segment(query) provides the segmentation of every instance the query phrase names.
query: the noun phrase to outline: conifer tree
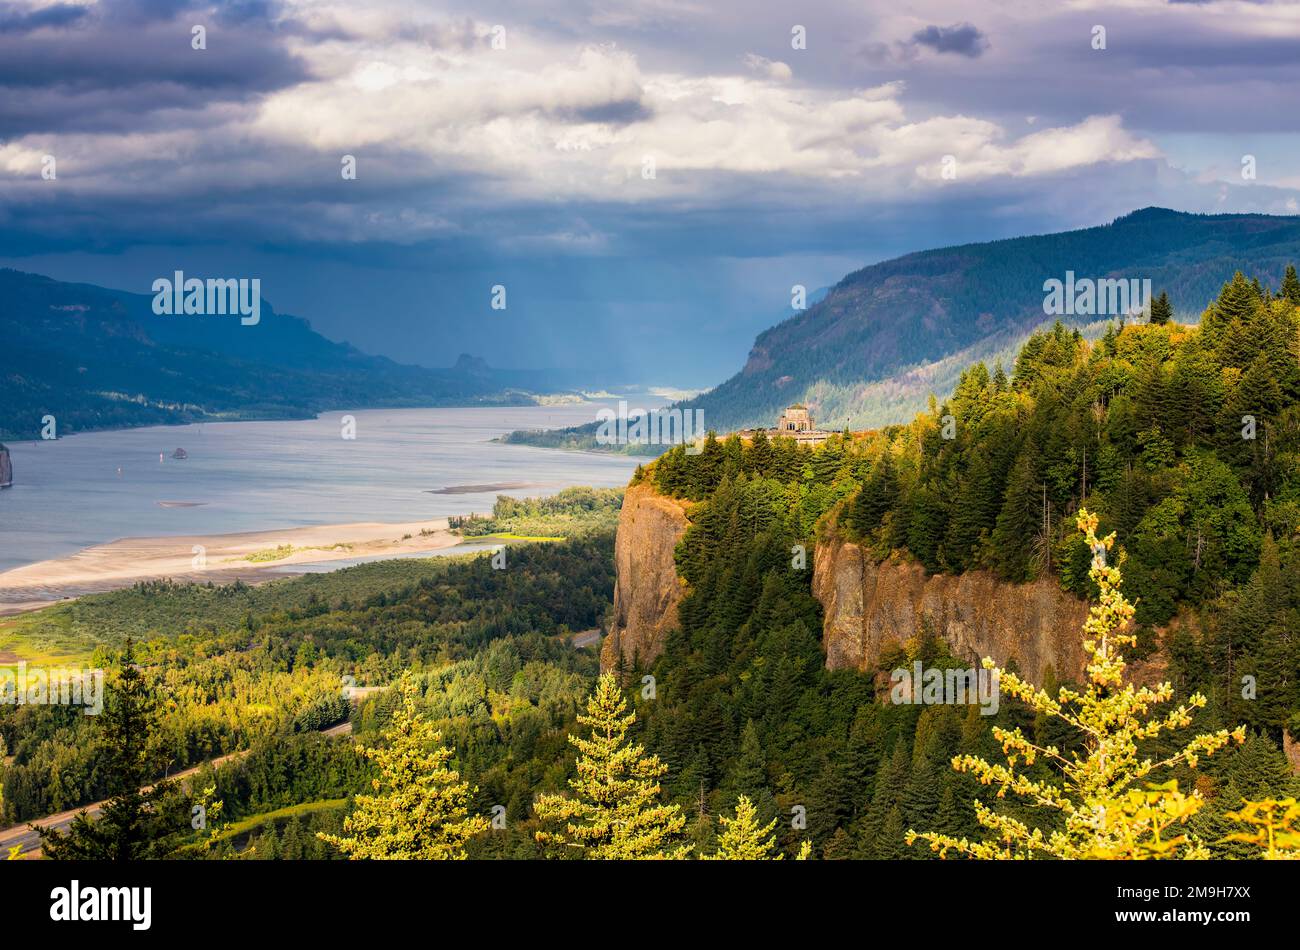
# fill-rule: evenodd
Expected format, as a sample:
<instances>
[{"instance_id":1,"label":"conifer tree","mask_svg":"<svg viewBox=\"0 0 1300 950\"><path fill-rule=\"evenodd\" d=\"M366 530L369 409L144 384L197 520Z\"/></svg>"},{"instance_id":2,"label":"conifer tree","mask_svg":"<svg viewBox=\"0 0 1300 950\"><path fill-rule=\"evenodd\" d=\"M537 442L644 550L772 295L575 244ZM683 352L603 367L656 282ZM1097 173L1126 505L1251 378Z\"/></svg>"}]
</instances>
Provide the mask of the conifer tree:
<instances>
[{"instance_id":1,"label":"conifer tree","mask_svg":"<svg viewBox=\"0 0 1300 950\"><path fill-rule=\"evenodd\" d=\"M1251 320L1260 305L1259 297L1249 281L1238 271L1231 280L1224 284L1216 301L1211 305L1202 321L1202 329L1208 333L1212 341L1217 342L1225 331L1235 323L1240 327Z\"/></svg>"},{"instance_id":2,"label":"conifer tree","mask_svg":"<svg viewBox=\"0 0 1300 950\"><path fill-rule=\"evenodd\" d=\"M676 804L660 804L660 779L668 770L656 756L646 756L642 746L628 741L627 732L637 716L626 712L628 706L612 674L603 674L578 721L592 731L588 738L569 735L569 742L578 749L577 776L568 782L573 795L542 794L533 804L536 817L555 829L536 832L536 839L543 844L580 849L588 859L625 859L684 858L691 846L677 844L687 821Z\"/></svg>"},{"instance_id":3,"label":"conifer tree","mask_svg":"<svg viewBox=\"0 0 1300 950\"><path fill-rule=\"evenodd\" d=\"M1002 576L1013 581L1028 581L1034 574L1032 557L1035 538L1039 535L1045 518L1043 492L1037 466L1037 450L1030 443L1021 451L1012 468L1003 495L1003 502L991 536L995 560Z\"/></svg>"},{"instance_id":4,"label":"conifer tree","mask_svg":"<svg viewBox=\"0 0 1300 950\"><path fill-rule=\"evenodd\" d=\"M137 666L133 642L128 638L114 682L108 691L104 710L98 718L111 796L97 818L92 819L86 811L79 813L66 833L38 826L45 857L55 860L138 860L166 857L190 831L189 808L173 782L159 782L146 790L142 788L162 768L150 741L156 727L156 699L141 669Z\"/></svg>"},{"instance_id":5,"label":"conifer tree","mask_svg":"<svg viewBox=\"0 0 1300 950\"><path fill-rule=\"evenodd\" d=\"M776 845L774 832L777 822L776 817L765 825L760 824L755 807L748 797L742 795L738 798L734 817L720 816L723 831L718 835L717 850L713 855L701 855L701 859L728 860L760 860L781 859L783 855L773 855Z\"/></svg>"},{"instance_id":6,"label":"conifer tree","mask_svg":"<svg viewBox=\"0 0 1300 950\"><path fill-rule=\"evenodd\" d=\"M970 452L966 471L959 487L953 514L944 544L944 553L951 567L962 571L976 561L977 548L983 532L993 526L998 514L998 501L988 456L981 447Z\"/></svg>"},{"instance_id":7,"label":"conifer tree","mask_svg":"<svg viewBox=\"0 0 1300 950\"><path fill-rule=\"evenodd\" d=\"M361 751L378 766L379 776L371 781L376 795L355 795L353 811L345 818L341 836L319 832L317 837L344 852L351 859L389 859L454 860L466 858L465 842L490 828L487 817L468 813L474 790L448 764L455 753L441 744L441 735L417 710L414 684L408 679L401 684L402 700L383 735L386 744Z\"/></svg>"},{"instance_id":8,"label":"conifer tree","mask_svg":"<svg viewBox=\"0 0 1300 950\"><path fill-rule=\"evenodd\" d=\"M1008 391L1009 387L1009 380L1000 360L996 365L995 371L993 377L993 388L998 393L1002 393Z\"/></svg>"},{"instance_id":9,"label":"conifer tree","mask_svg":"<svg viewBox=\"0 0 1300 950\"><path fill-rule=\"evenodd\" d=\"M1152 301L1150 311L1150 323L1154 325L1167 325L1173 317L1173 309L1166 292L1162 291L1159 297Z\"/></svg>"},{"instance_id":10,"label":"conifer tree","mask_svg":"<svg viewBox=\"0 0 1300 950\"><path fill-rule=\"evenodd\" d=\"M1255 845L1262 849L1262 857L1267 860L1285 859L1292 860L1300 859L1300 804L1293 796L1283 799L1268 799L1256 802L1245 802L1239 811L1229 813L1227 817L1241 824L1245 824L1249 830L1233 833L1228 836L1228 841L1239 841Z\"/></svg>"},{"instance_id":11,"label":"conifer tree","mask_svg":"<svg viewBox=\"0 0 1300 950\"><path fill-rule=\"evenodd\" d=\"M1300 282L1294 265L1287 265L1279 296L1293 304L1300 305Z\"/></svg>"},{"instance_id":12,"label":"conifer tree","mask_svg":"<svg viewBox=\"0 0 1300 950\"><path fill-rule=\"evenodd\" d=\"M883 518L896 502L898 493L897 480L890 454L887 449L881 458L872 466L866 480L852 503L850 518L853 525L859 532L866 534L878 528Z\"/></svg>"},{"instance_id":13,"label":"conifer tree","mask_svg":"<svg viewBox=\"0 0 1300 950\"><path fill-rule=\"evenodd\" d=\"M765 759L755 723L750 718L742 731L739 749L732 768L728 787L738 797L745 797L753 803L760 819L776 814L775 799L769 787Z\"/></svg>"},{"instance_id":14,"label":"conifer tree","mask_svg":"<svg viewBox=\"0 0 1300 950\"><path fill-rule=\"evenodd\" d=\"M1178 750L1158 760L1141 754L1138 744L1191 725L1193 711L1207 704L1200 693L1161 716L1147 717L1152 707L1170 701L1174 691L1169 683L1139 688L1124 680L1126 665L1122 651L1137 641L1127 630L1135 610L1119 590L1122 579L1120 564L1108 565L1106 557L1116 537L1096 538L1097 516L1083 509L1076 520L1094 557L1089 575L1101 592L1084 626L1088 684L1081 692L1062 686L1054 697L1006 670L998 670L1001 689L1043 715L1060 719L1083 736L1079 750L1067 756L1057 746L1039 746L1019 728L993 730L1008 761L1002 766L968 754L953 758L954 769L975 774L983 785L996 787L999 799L1009 791L1053 818L1046 831L975 801L977 820L993 836L981 842L935 832L907 832L908 844L922 838L942 857L952 851L983 859L1049 857L1068 858L1206 857L1205 847L1176 832L1204 803L1198 790L1186 795L1178 791L1176 781L1137 787L1157 770L1190 766L1233 741L1244 742L1244 727L1195 736ZM1060 781L1036 778L1029 772L1042 759L1060 773ZM985 658L984 668L996 670L993 660Z\"/></svg>"}]
</instances>

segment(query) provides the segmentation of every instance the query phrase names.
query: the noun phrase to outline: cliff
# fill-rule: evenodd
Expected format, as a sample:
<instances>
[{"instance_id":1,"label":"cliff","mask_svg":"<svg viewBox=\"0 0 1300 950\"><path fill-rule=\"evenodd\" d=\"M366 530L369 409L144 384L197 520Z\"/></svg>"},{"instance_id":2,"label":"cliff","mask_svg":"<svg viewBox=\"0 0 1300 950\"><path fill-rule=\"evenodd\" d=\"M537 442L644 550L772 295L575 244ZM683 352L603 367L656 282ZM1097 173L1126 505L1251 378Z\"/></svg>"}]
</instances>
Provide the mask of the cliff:
<instances>
[{"instance_id":1,"label":"cliff","mask_svg":"<svg viewBox=\"0 0 1300 950\"><path fill-rule=\"evenodd\" d=\"M824 609L823 644L828 669L874 670L887 644L902 644L920 634L925 620L955 655L977 665L987 655L1003 666L1014 659L1022 674L1039 685L1049 664L1061 678L1082 679L1085 661L1081 634L1089 604L1063 590L1052 577L1026 584L1009 583L986 571L970 571L960 575L928 575L919 564L891 560L878 563L855 544L833 534L815 547L812 592ZM616 578L613 619L601 650L602 669L613 668L621 654L627 664L648 664L661 654L667 634L676 626L685 582L678 577L673 554L688 525L687 502L661 496L644 483L626 490L615 546ZM1164 677L1167 658L1162 650L1142 661L1130 661L1129 674L1137 683L1155 683ZM1179 617L1158 634L1159 639L1186 619Z\"/></svg>"},{"instance_id":2,"label":"cliff","mask_svg":"<svg viewBox=\"0 0 1300 950\"><path fill-rule=\"evenodd\" d=\"M13 476L12 464L8 449L2 444L0 444L0 488L7 488L12 484Z\"/></svg>"},{"instance_id":3,"label":"cliff","mask_svg":"<svg viewBox=\"0 0 1300 950\"><path fill-rule=\"evenodd\" d=\"M625 493L615 544L616 577L613 622L601 650L602 669L613 669L621 653L626 663L648 664L662 652L667 634L678 624L678 608L685 585L677 576L673 552L687 529L686 503L659 495L649 485L631 486Z\"/></svg>"},{"instance_id":4,"label":"cliff","mask_svg":"<svg viewBox=\"0 0 1300 950\"><path fill-rule=\"evenodd\" d=\"M927 575L921 565L888 561L877 563L856 544L836 538L817 544L812 592L825 609L823 636L828 668L874 669L886 642L903 643L921 632L923 617L956 655L976 664L987 655L1003 666L1014 657L1022 673L1038 684L1048 664L1063 676L1079 677L1084 667L1081 631L1088 609L1087 603L1065 592L1050 578L1027 584L1010 584L985 571L973 571L958 575Z\"/></svg>"}]
</instances>

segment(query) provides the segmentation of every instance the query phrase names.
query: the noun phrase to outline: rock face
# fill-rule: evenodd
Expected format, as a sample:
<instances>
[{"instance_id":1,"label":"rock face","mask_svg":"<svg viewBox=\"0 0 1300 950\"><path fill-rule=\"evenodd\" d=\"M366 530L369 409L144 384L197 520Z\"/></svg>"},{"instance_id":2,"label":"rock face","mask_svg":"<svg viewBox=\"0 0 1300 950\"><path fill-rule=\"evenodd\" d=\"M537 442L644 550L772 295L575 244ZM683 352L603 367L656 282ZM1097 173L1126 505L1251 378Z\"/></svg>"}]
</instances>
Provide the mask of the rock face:
<instances>
[{"instance_id":1,"label":"rock face","mask_svg":"<svg viewBox=\"0 0 1300 950\"><path fill-rule=\"evenodd\" d=\"M827 668L874 672L886 644L902 644L921 633L925 621L955 655L977 666L986 655L1003 666L1013 659L1026 679L1041 685L1049 664L1061 679L1082 680L1085 661L1081 635L1089 604L1062 590L1053 578L1026 584L1009 583L984 570L957 575L928 575L918 563L876 562L857 545L833 535L816 546L812 592L824 609L823 641ZM613 669L621 655L627 664L652 662L662 652L667 634L676 626L685 584L677 575L673 554L688 525L686 503L659 495L645 484L627 489L615 546L616 574L613 623L601 649L601 669ZM1151 684L1164 678L1167 656L1159 650L1146 660L1129 663L1129 674L1136 683ZM1299 750L1291 761L1300 769Z\"/></svg>"},{"instance_id":2,"label":"rock face","mask_svg":"<svg viewBox=\"0 0 1300 950\"><path fill-rule=\"evenodd\" d=\"M688 525L684 502L658 495L649 484L629 487L625 494L615 544L616 579L613 622L601 650L601 669L613 669L621 655L627 664L648 664L662 652L667 634L678 624L678 606L684 591L684 583L677 574L673 553Z\"/></svg>"},{"instance_id":3,"label":"rock face","mask_svg":"<svg viewBox=\"0 0 1300 950\"><path fill-rule=\"evenodd\" d=\"M6 488L11 486L13 478L13 473L12 464L8 449L2 444L0 444L0 488Z\"/></svg>"},{"instance_id":4,"label":"rock face","mask_svg":"<svg viewBox=\"0 0 1300 950\"><path fill-rule=\"evenodd\" d=\"M955 654L976 664L987 655L1003 666L1014 657L1022 673L1041 685L1044 670L1049 664L1063 677L1079 678L1086 663L1080 633L1089 605L1065 592L1051 578L1028 584L1010 584L987 572L974 571L959 575L927 575L921 565L890 562L877 563L856 544L836 538L817 544L812 591L824 608L823 640L829 669L874 670L884 645L892 641L903 643L921 632L924 617Z\"/></svg>"},{"instance_id":5,"label":"rock face","mask_svg":"<svg viewBox=\"0 0 1300 950\"><path fill-rule=\"evenodd\" d=\"M1300 775L1300 742L1293 739L1288 730L1284 728L1283 733L1282 740L1283 751L1291 768L1292 773L1296 775Z\"/></svg>"}]
</instances>

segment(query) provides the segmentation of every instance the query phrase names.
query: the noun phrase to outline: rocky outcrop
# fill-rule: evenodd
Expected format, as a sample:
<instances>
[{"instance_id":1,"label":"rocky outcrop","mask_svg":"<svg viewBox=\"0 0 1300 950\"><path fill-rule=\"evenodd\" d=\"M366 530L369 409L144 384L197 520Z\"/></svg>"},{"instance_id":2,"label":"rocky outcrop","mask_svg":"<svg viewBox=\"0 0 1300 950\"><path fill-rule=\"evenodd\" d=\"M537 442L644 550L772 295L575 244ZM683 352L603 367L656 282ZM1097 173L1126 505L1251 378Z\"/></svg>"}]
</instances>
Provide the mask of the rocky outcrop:
<instances>
[{"instance_id":1,"label":"rocky outcrop","mask_svg":"<svg viewBox=\"0 0 1300 950\"><path fill-rule=\"evenodd\" d=\"M620 655L628 665L649 663L662 652L667 635L678 623L678 608L685 584L677 575L673 552L687 529L686 503L659 495L648 484L631 486L625 493L615 544L616 578L613 621L601 649L602 669L613 669Z\"/></svg>"},{"instance_id":2,"label":"rocky outcrop","mask_svg":"<svg viewBox=\"0 0 1300 950\"><path fill-rule=\"evenodd\" d=\"M894 560L876 561L858 545L836 536L833 532L816 546L812 592L824 609L823 640L827 668L874 672L887 645L902 645L922 633L925 622L955 655L977 666L987 655L1003 666L1014 660L1024 677L1039 685L1049 664L1061 679L1082 680L1085 661L1082 631L1089 604L1063 590L1053 578L1026 584L1009 583L986 571L929 575L919 564ZM686 588L676 571L674 552L688 525L687 503L658 495L649 485L629 487L625 495L615 546L616 578L613 619L601 650L602 669L613 669L621 655L628 665L650 663L662 653L667 635L678 623L678 606ZM1129 662L1128 675L1135 682L1148 685L1166 678L1167 655L1160 648L1144 660ZM1168 628L1156 631L1157 643L1188 618L1177 617Z\"/></svg>"},{"instance_id":3,"label":"rocky outcrop","mask_svg":"<svg viewBox=\"0 0 1300 950\"><path fill-rule=\"evenodd\" d=\"M0 488L6 488L12 486L13 476L12 463L8 449L2 444L0 444Z\"/></svg>"},{"instance_id":4,"label":"rocky outcrop","mask_svg":"<svg viewBox=\"0 0 1300 950\"><path fill-rule=\"evenodd\" d=\"M1284 728L1282 736L1282 743L1283 751L1293 774L1300 775L1300 743L1292 738L1288 730Z\"/></svg>"},{"instance_id":5,"label":"rocky outcrop","mask_svg":"<svg viewBox=\"0 0 1300 950\"><path fill-rule=\"evenodd\" d=\"M1050 578L1027 584L1010 584L985 571L972 571L959 575L928 575L919 564L890 561L877 562L857 545L836 537L817 544L812 591L824 608L823 638L828 668L874 670L886 643L904 643L922 632L922 623L928 621L934 633L945 641L955 655L976 664L987 655L1002 665L1014 658L1021 672L1040 685L1045 668L1050 664L1061 677L1079 678L1085 664L1081 632L1089 605L1064 591Z\"/></svg>"}]
</instances>

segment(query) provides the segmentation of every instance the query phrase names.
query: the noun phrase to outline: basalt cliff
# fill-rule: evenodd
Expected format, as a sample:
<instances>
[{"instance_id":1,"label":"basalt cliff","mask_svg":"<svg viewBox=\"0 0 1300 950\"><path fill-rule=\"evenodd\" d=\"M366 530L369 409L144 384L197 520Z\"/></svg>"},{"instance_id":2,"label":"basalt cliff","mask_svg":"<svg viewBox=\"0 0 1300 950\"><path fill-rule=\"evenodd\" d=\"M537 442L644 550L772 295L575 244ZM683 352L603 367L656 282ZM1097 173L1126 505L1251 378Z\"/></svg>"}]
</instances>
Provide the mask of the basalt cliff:
<instances>
[{"instance_id":1,"label":"basalt cliff","mask_svg":"<svg viewBox=\"0 0 1300 950\"><path fill-rule=\"evenodd\" d=\"M688 526L685 503L658 494L647 484L629 487L625 494L615 545L616 578L613 619L601 650L601 668L610 669L617 665L620 654L628 665L649 663L662 652L667 635L678 623L677 609L682 596L684 583L677 575L674 553Z\"/></svg>"},{"instance_id":2,"label":"basalt cliff","mask_svg":"<svg viewBox=\"0 0 1300 950\"><path fill-rule=\"evenodd\" d=\"M1087 603L1062 590L1052 578L1025 584L1010 584L985 571L970 571L960 575L928 574L919 564L875 560L858 545L834 536L818 545L814 559L813 594L824 608L823 642L829 669L874 670L885 646L920 636L926 623L956 656L977 665L986 655L1002 666L1013 660L1032 681L1041 684L1048 665L1064 676L1077 677L1085 666L1081 632L1088 610Z\"/></svg>"},{"instance_id":3,"label":"basalt cliff","mask_svg":"<svg viewBox=\"0 0 1300 950\"><path fill-rule=\"evenodd\" d=\"M831 532L815 549L812 592L824 609L823 641L828 669L874 670L886 646L919 636L925 623L958 656L976 664L987 655L1002 665L1014 660L1023 674L1039 684L1049 664L1062 677L1079 678L1084 668L1081 631L1089 605L1061 589L1051 578L1027 584L1010 584L985 571L971 571L961 575L929 574L918 564L892 560L876 561L859 546ZM677 625L677 609L686 587L675 568L674 551L688 525L686 503L659 495L644 483L628 489L620 519L615 552L617 573L613 622L602 648L602 667L613 668L621 654L626 663L648 664L662 652L667 634Z\"/></svg>"}]
</instances>

